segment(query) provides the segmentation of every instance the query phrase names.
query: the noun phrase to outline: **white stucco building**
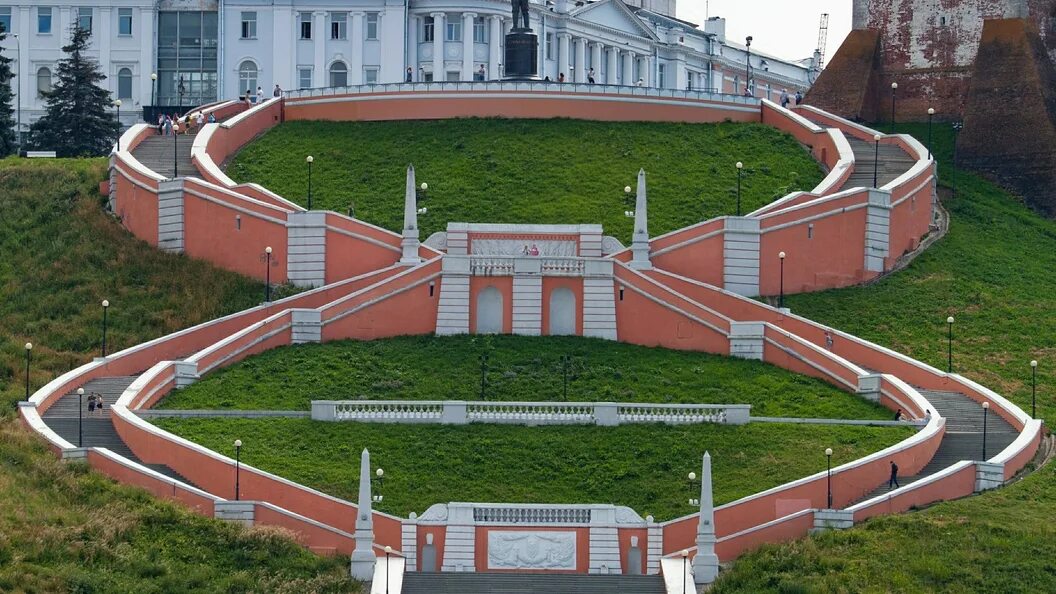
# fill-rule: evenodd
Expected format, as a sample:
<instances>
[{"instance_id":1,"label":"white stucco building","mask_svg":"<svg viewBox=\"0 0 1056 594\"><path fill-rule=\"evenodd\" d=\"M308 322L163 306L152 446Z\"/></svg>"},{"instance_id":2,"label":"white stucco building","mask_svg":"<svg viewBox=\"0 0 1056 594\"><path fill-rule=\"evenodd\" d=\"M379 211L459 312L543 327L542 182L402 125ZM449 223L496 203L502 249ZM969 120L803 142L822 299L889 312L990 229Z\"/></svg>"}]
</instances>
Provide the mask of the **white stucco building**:
<instances>
[{"instance_id":1,"label":"white stucco building","mask_svg":"<svg viewBox=\"0 0 1056 594\"><path fill-rule=\"evenodd\" d=\"M495 79L503 77L504 36L512 25L510 0L157 0L64 0L60 5L41 0L28 4L0 4L0 24L10 33L3 45L5 54L14 60L23 129L43 113L39 90L48 89L73 24L92 29L92 54L109 78L105 83L122 104L122 119L129 122L141 117L145 106L191 106L223 98L233 98L259 86L270 96L275 85L288 89L405 81L409 73L414 82ZM746 47L725 38L725 19L713 18L700 27L673 17L676 0L532 0L532 27L540 42L540 76L585 84L593 68L595 82L743 93L746 79ZM791 62L753 52L750 59L754 94L776 99L784 89L806 89L811 61Z\"/></svg>"}]
</instances>

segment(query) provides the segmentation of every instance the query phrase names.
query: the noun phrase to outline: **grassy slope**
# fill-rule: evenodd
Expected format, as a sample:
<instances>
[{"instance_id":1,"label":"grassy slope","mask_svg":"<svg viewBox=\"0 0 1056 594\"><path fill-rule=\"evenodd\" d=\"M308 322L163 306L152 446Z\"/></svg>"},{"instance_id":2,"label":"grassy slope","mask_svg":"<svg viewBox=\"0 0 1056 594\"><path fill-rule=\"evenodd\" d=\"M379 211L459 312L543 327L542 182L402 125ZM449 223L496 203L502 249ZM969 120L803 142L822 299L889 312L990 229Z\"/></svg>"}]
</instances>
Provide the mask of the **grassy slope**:
<instances>
[{"instance_id":1,"label":"grassy slope","mask_svg":"<svg viewBox=\"0 0 1056 594\"><path fill-rule=\"evenodd\" d=\"M607 428L575 426L518 428L476 424L467 426L395 425L315 422L299 419L154 419L156 424L217 451L229 451L235 438L243 440L242 459L252 465L341 497L355 499L358 486L358 454L364 446L371 451L372 464L386 469L382 510L396 514L421 513L431 504L453 501L576 503L617 503L664 521L693 511L686 499L696 495L686 481L687 473L699 469L700 457L706 448L713 455L716 501L726 502L824 469L824 447L834 448L834 461L848 461L880 449L910 435L911 429L769 424L672 426L636 425Z\"/></svg>"},{"instance_id":2,"label":"grassy slope","mask_svg":"<svg viewBox=\"0 0 1056 594\"><path fill-rule=\"evenodd\" d=\"M18 427L10 405L24 397L23 343L34 342L33 389L59 374L85 362L98 353L100 302L105 297L111 301L110 347L122 348L255 304L263 288L248 280L199 262L162 253L135 239L101 212L96 184L106 176L104 160L0 161L0 330L0 522L0 592L237 592L266 590L280 592L340 592L357 590L345 578L344 560L318 558L272 531L247 531L191 515L174 505L155 500L139 490L121 487L80 465L62 464L35 438Z\"/></svg>"},{"instance_id":3,"label":"grassy slope","mask_svg":"<svg viewBox=\"0 0 1056 594\"><path fill-rule=\"evenodd\" d=\"M427 198L419 203L430 211L419 219L423 240L432 232L443 230L449 221L504 223L601 223L607 233L628 242L632 225L623 212L635 206L624 197L624 186L636 187L635 176L641 167L649 174L649 230L656 235L723 214L735 213L736 181L734 162L743 161L746 166L742 192L742 212L750 211L793 189L811 189L822 177L816 162L790 137L763 125L723 124L614 123L567 120L462 119L458 120L360 123L296 122L280 125L240 152L227 170L236 180L257 182L296 202L307 201L307 155L313 155L313 205L345 213L353 202L359 218L392 230L401 230L406 164L415 164L418 181L429 183Z\"/></svg>"},{"instance_id":4,"label":"grassy slope","mask_svg":"<svg viewBox=\"0 0 1056 594\"><path fill-rule=\"evenodd\" d=\"M437 337L427 336L366 342L345 341L316 345L303 345L273 350L206 377L203 381L172 394L160 406L179 409L220 408L279 410L307 410L311 400L354 399L477 400L480 396L480 352L489 353L486 399L506 401L561 400L563 392L562 355L571 355L568 400L682 403L728 403L751 404L754 415L841 418L890 418L890 411L817 380L762 363L700 353L678 351L572 337Z\"/></svg>"},{"instance_id":5,"label":"grassy slope","mask_svg":"<svg viewBox=\"0 0 1056 594\"><path fill-rule=\"evenodd\" d=\"M793 311L887 345L941 367L945 361L945 317L956 317L955 369L1005 395L1030 412L1030 358L1040 360L1038 416L1045 419L1056 412L1052 389L1054 345L1056 341L1056 222L1038 217L991 183L958 171L958 197L943 202L951 214L951 233L907 269L874 287L791 297ZM818 591L823 592L1031 592L1056 591L1056 575L1051 560L1056 552L1056 530L1049 519L1056 517L1056 467L1050 464L1013 486L970 499L937 505L921 513L872 521L853 531L830 534L781 547L770 547L741 559L714 592ZM936 154L949 164L953 139L946 133L937 138ZM949 166L941 172L944 184L952 182ZM926 131L918 127L913 132L926 139Z\"/></svg>"}]
</instances>

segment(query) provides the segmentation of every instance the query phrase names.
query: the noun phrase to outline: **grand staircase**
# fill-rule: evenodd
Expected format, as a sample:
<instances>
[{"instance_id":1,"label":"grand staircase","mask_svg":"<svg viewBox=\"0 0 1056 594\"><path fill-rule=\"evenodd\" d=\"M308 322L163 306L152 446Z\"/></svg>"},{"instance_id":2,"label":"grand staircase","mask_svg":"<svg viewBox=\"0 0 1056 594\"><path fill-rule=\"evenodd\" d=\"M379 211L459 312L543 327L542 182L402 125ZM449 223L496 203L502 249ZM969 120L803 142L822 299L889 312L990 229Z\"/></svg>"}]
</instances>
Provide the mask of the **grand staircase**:
<instances>
[{"instance_id":1,"label":"grand staircase","mask_svg":"<svg viewBox=\"0 0 1056 594\"><path fill-rule=\"evenodd\" d=\"M116 454L154 470L167 477L192 485L190 481L167 466L158 464L146 464L139 459L123 441L114 427L111 417L110 407L136 378L131 376L97 378L84 384L83 409L79 418L78 411L80 400L76 392L68 393L50 407L43 415L43 421L54 431L75 446L107 448ZM105 405L102 411L97 410L89 415L87 408L89 395L93 393L102 394Z\"/></svg>"},{"instance_id":2,"label":"grand staircase","mask_svg":"<svg viewBox=\"0 0 1056 594\"><path fill-rule=\"evenodd\" d=\"M626 575L536 574L496 573L406 573L403 577L403 594L665 594L664 579L659 575L638 576Z\"/></svg>"},{"instance_id":3,"label":"grand staircase","mask_svg":"<svg viewBox=\"0 0 1056 594\"><path fill-rule=\"evenodd\" d=\"M173 135L153 135L145 138L132 151L132 155L146 167L169 179L177 177L174 173L174 166L173 153L176 152L176 172L179 177L198 176L198 172L191 160L191 148L195 139L195 135L177 135L174 142Z\"/></svg>"}]
</instances>

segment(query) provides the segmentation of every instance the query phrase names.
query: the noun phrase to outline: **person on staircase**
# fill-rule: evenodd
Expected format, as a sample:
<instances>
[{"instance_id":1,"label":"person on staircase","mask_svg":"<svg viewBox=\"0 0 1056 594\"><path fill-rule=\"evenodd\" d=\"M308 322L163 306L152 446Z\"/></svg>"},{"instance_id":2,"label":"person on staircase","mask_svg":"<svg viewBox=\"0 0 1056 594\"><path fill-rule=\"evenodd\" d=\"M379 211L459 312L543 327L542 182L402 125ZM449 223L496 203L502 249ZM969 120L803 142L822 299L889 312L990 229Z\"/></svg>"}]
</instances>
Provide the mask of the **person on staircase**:
<instances>
[{"instance_id":1,"label":"person on staircase","mask_svg":"<svg viewBox=\"0 0 1056 594\"><path fill-rule=\"evenodd\" d=\"M94 416L94 412L96 407L96 397L95 393L91 393L88 398L87 406L88 410L88 416Z\"/></svg>"},{"instance_id":2,"label":"person on staircase","mask_svg":"<svg viewBox=\"0 0 1056 594\"><path fill-rule=\"evenodd\" d=\"M895 488L900 488L898 481L898 472L899 468L895 462L891 460L890 465L890 477L888 485L888 489Z\"/></svg>"}]
</instances>

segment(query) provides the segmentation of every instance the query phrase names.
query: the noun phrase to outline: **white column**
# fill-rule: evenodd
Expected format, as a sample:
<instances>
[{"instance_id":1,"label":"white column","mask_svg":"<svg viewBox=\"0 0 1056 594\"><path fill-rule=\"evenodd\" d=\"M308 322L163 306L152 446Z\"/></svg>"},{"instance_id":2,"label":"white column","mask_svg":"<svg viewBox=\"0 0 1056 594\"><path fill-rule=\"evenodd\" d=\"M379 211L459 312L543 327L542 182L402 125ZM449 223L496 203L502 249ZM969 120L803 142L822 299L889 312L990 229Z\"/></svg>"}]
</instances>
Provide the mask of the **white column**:
<instances>
[{"instance_id":1,"label":"white column","mask_svg":"<svg viewBox=\"0 0 1056 594\"><path fill-rule=\"evenodd\" d=\"M558 47L558 55L557 72L558 76L564 72L566 81L570 81L569 75L571 34L566 33L561 33L557 35Z\"/></svg>"},{"instance_id":2,"label":"white column","mask_svg":"<svg viewBox=\"0 0 1056 594\"><path fill-rule=\"evenodd\" d=\"M638 82L634 75L634 65L636 58L635 52L629 50L625 52L623 67L623 85L634 85Z\"/></svg>"},{"instance_id":3,"label":"white column","mask_svg":"<svg viewBox=\"0 0 1056 594\"><path fill-rule=\"evenodd\" d=\"M605 82L601 81L602 59L602 44L594 41L591 45L591 64L588 68L588 73L590 68L594 69L595 82Z\"/></svg>"},{"instance_id":4,"label":"white column","mask_svg":"<svg viewBox=\"0 0 1056 594\"><path fill-rule=\"evenodd\" d=\"M719 561L715 553L716 533L714 523L714 509L712 491L711 460L709 452L705 452L702 459L700 509L696 542L697 546L697 553L692 564L695 584L713 583L718 575Z\"/></svg>"},{"instance_id":5,"label":"white column","mask_svg":"<svg viewBox=\"0 0 1056 594\"><path fill-rule=\"evenodd\" d=\"M93 36L97 42L99 50L99 65L107 80L103 83L112 93L112 99L117 99L118 84L116 73L111 71L111 43L112 39L111 28L112 13L110 7L99 7L97 16L93 23ZM126 108L132 108L129 104Z\"/></svg>"},{"instance_id":6,"label":"white column","mask_svg":"<svg viewBox=\"0 0 1056 594\"><path fill-rule=\"evenodd\" d=\"M395 6L390 3L383 12L379 13L379 41L382 48L408 48L408 33L406 24L409 21L406 6L402 2ZM406 76L406 66L415 64L416 60L413 53L408 53L406 57L408 63L404 63L405 56L402 51L381 51L379 81L384 83L403 82ZM410 38L416 40L416 29Z\"/></svg>"},{"instance_id":7,"label":"white column","mask_svg":"<svg viewBox=\"0 0 1056 594\"><path fill-rule=\"evenodd\" d=\"M433 81L443 81L446 77L444 62L445 15L445 13L439 12L430 14L434 19L433 63Z\"/></svg>"},{"instance_id":8,"label":"white column","mask_svg":"<svg viewBox=\"0 0 1056 594\"><path fill-rule=\"evenodd\" d=\"M326 67L325 42L327 36L325 34L325 17L326 13L323 11L315 11L313 15L312 33L314 54L313 58L314 72L313 86L319 87L324 86L329 86L330 82Z\"/></svg>"},{"instance_id":9,"label":"white column","mask_svg":"<svg viewBox=\"0 0 1056 594\"><path fill-rule=\"evenodd\" d=\"M634 227L632 237L632 258L631 267L637 269L651 269L648 226L647 205L646 174L642 168L638 175Z\"/></svg>"},{"instance_id":10,"label":"white column","mask_svg":"<svg viewBox=\"0 0 1056 594\"><path fill-rule=\"evenodd\" d=\"M16 113L15 117L20 119L19 126L24 132L28 129L28 125L23 125L29 121L28 113L34 102L35 93L31 92L33 82L35 82L35 72L31 72L28 49L31 28L30 19L30 6L20 6L18 12L19 23L18 30L20 37L17 41L9 36L8 43L14 43L11 47L17 48L17 76L17 97L12 98L16 107L21 103L21 113Z\"/></svg>"},{"instance_id":11,"label":"white column","mask_svg":"<svg viewBox=\"0 0 1056 594\"><path fill-rule=\"evenodd\" d=\"M489 43L489 78L493 80L498 80L501 76L499 65L503 60L501 51L503 38L502 16L492 16L490 23L491 27Z\"/></svg>"},{"instance_id":12,"label":"white column","mask_svg":"<svg viewBox=\"0 0 1056 594\"><path fill-rule=\"evenodd\" d=\"M586 51L587 41L583 38L577 38L575 41L575 58L576 66L574 82L583 83L587 82L587 75L589 68L587 64Z\"/></svg>"},{"instance_id":13,"label":"white column","mask_svg":"<svg viewBox=\"0 0 1056 594\"><path fill-rule=\"evenodd\" d=\"M278 84L285 90L294 89L299 83L296 71L296 58L294 33L295 29L294 25L292 8L288 6L274 6L272 14L272 84ZM318 80L312 82L318 85Z\"/></svg>"},{"instance_id":14,"label":"white column","mask_svg":"<svg viewBox=\"0 0 1056 594\"><path fill-rule=\"evenodd\" d=\"M471 13L467 12L462 14L462 53L462 80L471 81L474 79L474 45L473 36L476 13Z\"/></svg>"},{"instance_id":15,"label":"white column","mask_svg":"<svg viewBox=\"0 0 1056 594\"><path fill-rule=\"evenodd\" d=\"M607 64L606 83L612 85L617 84L617 78L618 58L619 50L613 47L607 48L607 58L608 62Z\"/></svg>"},{"instance_id":16,"label":"white column","mask_svg":"<svg viewBox=\"0 0 1056 594\"><path fill-rule=\"evenodd\" d=\"M675 83L674 88L679 89L686 89L688 82L688 72L686 68L685 56L684 54L677 57L675 72Z\"/></svg>"},{"instance_id":17,"label":"white column","mask_svg":"<svg viewBox=\"0 0 1056 594\"><path fill-rule=\"evenodd\" d=\"M351 557L351 577L356 580L365 581L372 579L377 556L373 550L373 534L370 459L368 450L364 449L361 454L361 466L360 470L357 514L354 533L355 547Z\"/></svg>"},{"instance_id":18,"label":"white column","mask_svg":"<svg viewBox=\"0 0 1056 594\"><path fill-rule=\"evenodd\" d=\"M349 84L354 85L358 85L363 84L363 63L365 28L365 13L361 11L351 13L352 17L350 25L351 30L349 35L351 46L349 54Z\"/></svg>"},{"instance_id":19,"label":"white column","mask_svg":"<svg viewBox=\"0 0 1056 594\"><path fill-rule=\"evenodd\" d=\"M67 44L70 39L72 20L73 16L71 14L72 9L69 7L63 7L58 10L58 28L56 31L54 21L52 24L52 34L55 35L57 34L60 41L60 47ZM28 33L23 41L28 41ZM55 12L53 8L53 18ZM36 30L34 27L34 34Z\"/></svg>"}]
</instances>

